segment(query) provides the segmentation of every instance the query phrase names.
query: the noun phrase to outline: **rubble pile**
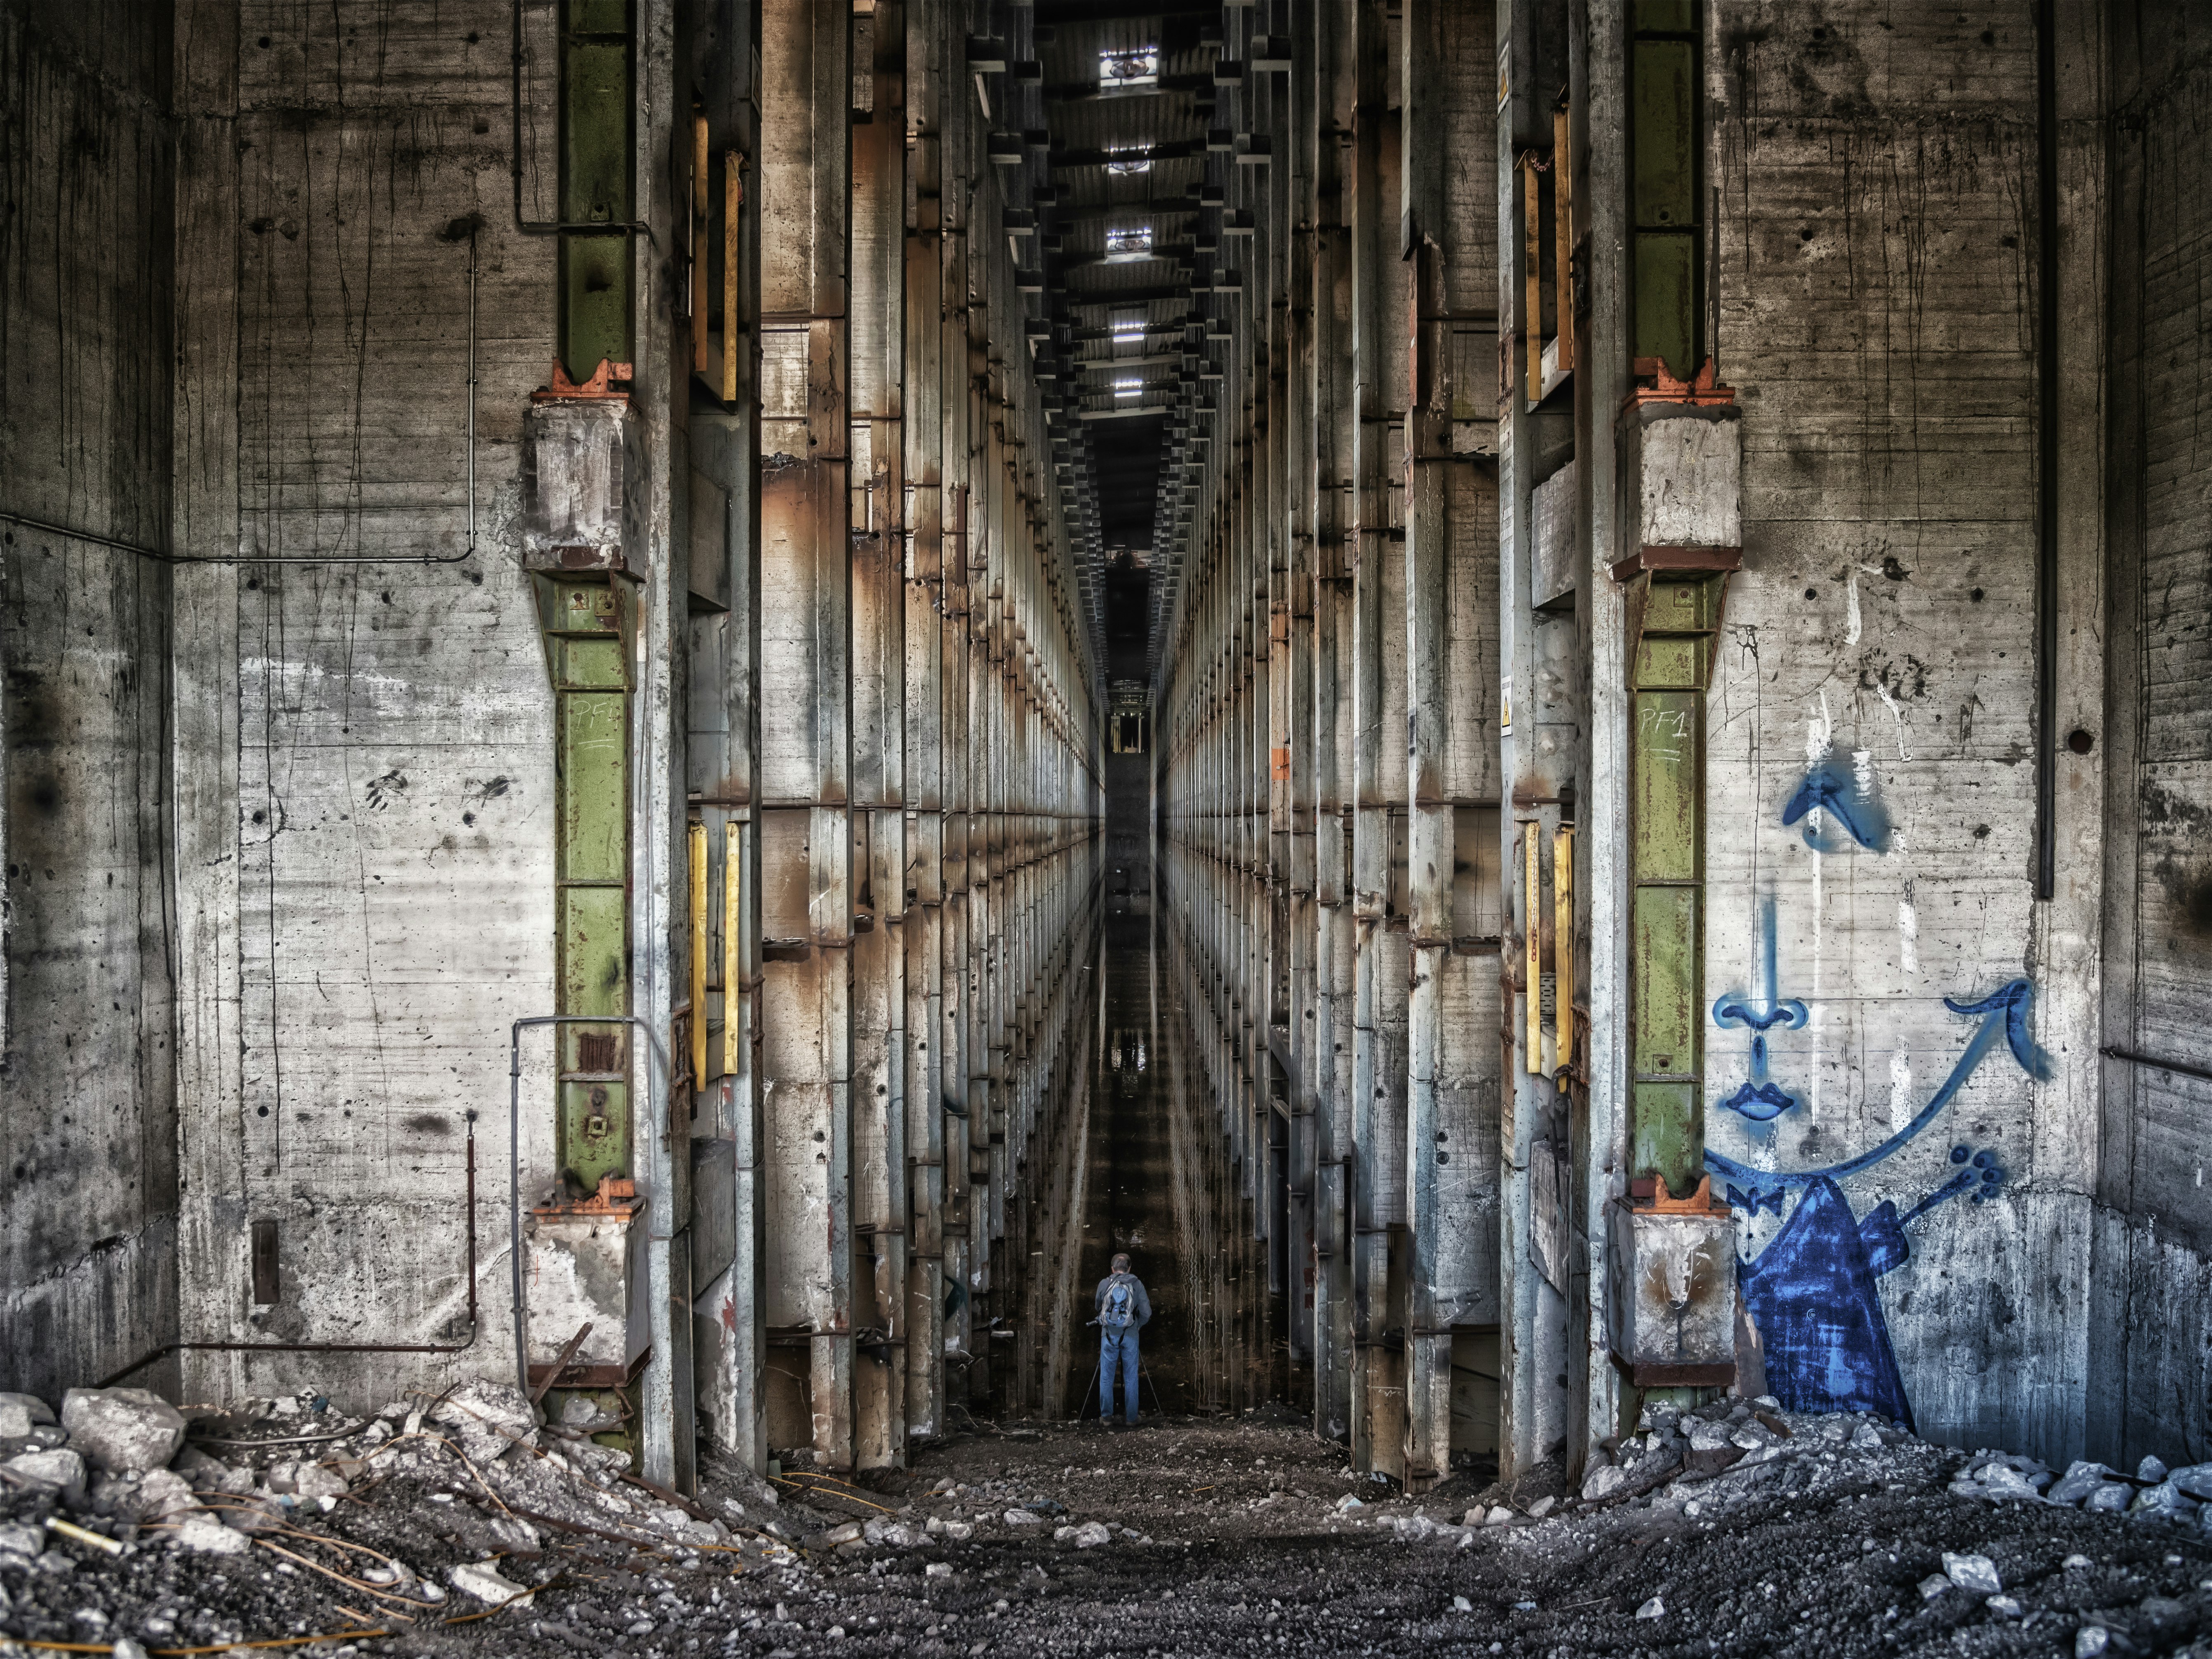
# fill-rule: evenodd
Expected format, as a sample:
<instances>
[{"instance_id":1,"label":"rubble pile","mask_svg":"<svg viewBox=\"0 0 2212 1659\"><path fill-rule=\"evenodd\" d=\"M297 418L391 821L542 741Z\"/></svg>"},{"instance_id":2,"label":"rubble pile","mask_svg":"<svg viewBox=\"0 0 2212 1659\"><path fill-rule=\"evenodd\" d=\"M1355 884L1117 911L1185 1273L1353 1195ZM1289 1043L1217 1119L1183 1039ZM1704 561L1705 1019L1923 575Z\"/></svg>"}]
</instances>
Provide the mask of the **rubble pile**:
<instances>
[{"instance_id":1,"label":"rubble pile","mask_svg":"<svg viewBox=\"0 0 2212 1659\"><path fill-rule=\"evenodd\" d=\"M706 1503L684 1500L635 1479L628 1451L594 1438L623 1425L587 1399L571 1399L550 1423L514 1389L469 1382L440 1395L393 1402L369 1417L343 1417L317 1396L251 1401L231 1411L180 1411L144 1389L70 1390L58 1413L31 1395L0 1395L0 1650L13 1644L105 1643L118 1655L313 1634L337 1649L520 1607L570 1570L555 1561L556 1546L696 1567L710 1557L736 1571L799 1561L773 1490L742 1472L718 1471Z\"/></svg>"},{"instance_id":2,"label":"rubble pile","mask_svg":"<svg viewBox=\"0 0 2212 1659\"><path fill-rule=\"evenodd\" d=\"M1589 1469L1579 1494L1586 1504L1616 1503L1656 1494L1682 1502L1688 1516L1710 1513L1764 1488L1834 1486L1846 1480L1920 1481L1941 1472L1952 1495L1995 1503L2046 1504L2212 1529L2212 1462L2171 1469L2156 1456L2146 1456L2132 1475L2117 1472L2100 1463L2076 1460L2061 1475L2032 1457L1990 1449L1966 1454L1926 1443L1887 1419L1869 1413L1793 1413L1764 1395L1755 1400L1728 1399L1687 1412L1667 1405L1645 1408L1634 1437L1608 1449L1611 1460Z\"/></svg>"},{"instance_id":3,"label":"rubble pile","mask_svg":"<svg viewBox=\"0 0 2212 1659\"><path fill-rule=\"evenodd\" d=\"M1725 1651L1837 1659L1923 1652L2212 1655L2212 1538L2203 1526L2203 1467L2049 1469L2014 1455L1948 1450L1876 1417L1796 1413L1762 1399L1687 1411L1656 1406L1573 1488L1552 1462L1503 1482L1469 1470L1419 1496L1350 1464L1289 1413L1159 1422L1137 1435L982 1425L917 1450L912 1468L853 1475L787 1450L767 1482L709 1462L691 1499L646 1485L630 1468L615 1417L579 1399L549 1422L514 1389L474 1382L352 1417L310 1395L180 1411L132 1389L71 1395L59 1410L15 1395L0 1405L0 1659L58 1648L142 1659L187 1659L232 1645L303 1649L321 1659L470 1652L637 1656L635 1659L1021 1655L1492 1654L1559 1659L1597 1651L1638 1659Z\"/></svg>"}]
</instances>

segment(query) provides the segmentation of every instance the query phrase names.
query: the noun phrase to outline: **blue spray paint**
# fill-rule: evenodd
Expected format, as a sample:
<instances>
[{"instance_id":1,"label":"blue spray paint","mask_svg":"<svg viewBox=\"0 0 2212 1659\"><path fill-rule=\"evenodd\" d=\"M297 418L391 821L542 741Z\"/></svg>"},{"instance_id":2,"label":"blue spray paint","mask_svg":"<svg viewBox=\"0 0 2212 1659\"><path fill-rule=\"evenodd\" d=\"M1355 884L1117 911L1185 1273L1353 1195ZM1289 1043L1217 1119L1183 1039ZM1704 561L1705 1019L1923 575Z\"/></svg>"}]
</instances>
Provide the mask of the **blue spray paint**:
<instances>
[{"instance_id":1,"label":"blue spray paint","mask_svg":"<svg viewBox=\"0 0 2212 1659\"><path fill-rule=\"evenodd\" d=\"M1717 1000L1712 1011L1715 1022L1723 1026L1741 1025L1752 1030L1749 1080L1718 1103L1755 1122L1768 1122L1798 1103L1796 1097L1769 1080L1767 1031L1778 1024L1801 1030L1807 1024L1808 1011L1801 1000L1778 999L1778 985L1775 901L1770 893L1760 902L1760 995L1756 1004L1734 993Z\"/></svg>"},{"instance_id":2,"label":"blue spray paint","mask_svg":"<svg viewBox=\"0 0 2212 1659\"><path fill-rule=\"evenodd\" d=\"M1784 809L1782 822L1785 827L1804 820L1803 837L1807 846L1820 852L1847 852L1851 842L1881 854L1890 850L1891 822L1870 778L1863 782L1856 775L1850 757L1838 745L1808 771ZM1840 837L1828 830L1826 823L1830 820L1844 833Z\"/></svg>"},{"instance_id":3,"label":"blue spray paint","mask_svg":"<svg viewBox=\"0 0 2212 1659\"><path fill-rule=\"evenodd\" d=\"M1985 1017L1943 1084L1911 1123L1866 1153L1824 1168L1793 1172L1763 1173L1708 1149L1705 1164L1727 1182L1728 1201L1754 1217L1764 1208L1779 1216L1785 1192L1802 1188L1802 1195L1781 1231L1754 1261L1739 1264L1739 1284L1746 1310L1760 1333L1768 1389L1784 1406L1801 1411L1874 1411L1910 1425L1911 1419L1875 1281L1910 1259L1905 1226L1949 1199L1967 1195L1978 1205L2000 1190L2006 1175L1995 1152L1954 1146L1948 1156L1957 1172L1901 1216L1887 1199L1863 1219L1855 1218L1838 1182L1891 1157L1929 1127L2002 1038L2024 1071L2040 1081L2051 1076L2049 1056L2034 1042L2028 1023L2034 993L2022 978L1977 1001L1944 1000L1953 1013Z\"/></svg>"}]
</instances>

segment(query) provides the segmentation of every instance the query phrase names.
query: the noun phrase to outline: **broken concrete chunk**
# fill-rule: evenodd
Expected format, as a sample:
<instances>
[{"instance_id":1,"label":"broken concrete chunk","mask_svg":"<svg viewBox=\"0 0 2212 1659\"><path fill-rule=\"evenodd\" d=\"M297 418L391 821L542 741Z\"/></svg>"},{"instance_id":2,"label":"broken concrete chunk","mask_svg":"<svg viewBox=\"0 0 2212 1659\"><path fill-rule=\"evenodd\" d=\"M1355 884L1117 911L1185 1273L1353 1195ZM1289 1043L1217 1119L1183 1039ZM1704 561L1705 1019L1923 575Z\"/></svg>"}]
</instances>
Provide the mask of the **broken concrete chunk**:
<instances>
[{"instance_id":1,"label":"broken concrete chunk","mask_svg":"<svg viewBox=\"0 0 2212 1659\"><path fill-rule=\"evenodd\" d=\"M1689 1448L1692 1452L1717 1451L1731 1445L1730 1431L1725 1424L1699 1420L1693 1424L1689 1433Z\"/></svg>"},{"instance_id":2,"label":"broken concrete chunk","mask_svg":"<svg viewBox=\"0 0 2212 1659\"><path fill-rule=\"evenodd\" d=\"M70 1389L64 1395L60 1419L74 1449L94 1467L114 1472L144 1470L167 1467L183 1443L186 1423L177 1409L148 1389L119 1388L106 1389Z\"/></svg>"},{"instance_id":3,"label":"broken concrete chunk","mask_svg":"<svg viewBox=\"0 0 2212 1659\"><path fill-rule=\"evenodd\" d=\"M85 1459L76 1450L64 1448L20 1453L0 1466L15 1475L45 1486L64 1489L82 1488L86 1480Z\"/></svg>"},{"instance_id":4,"label":"broken concrete chunk","mask_svg":"<svg viewBox=\"0 0 2212 1659\"><path fill-rule=\"evenodd\" d=\"M2194 1515L2199 1507L2197 1501L2183 1494L2171 1480L2161 1480L2158 1484L2142 1489L2137 1495L2131 1507L2132 1513L2173 1518L2186 1518Z\"/></svg>"},{"instance_id":5,"label":"broken concrete chunk","mask_svg":"<svg viewBox=\"0 0 2212 1659\"><path fill-rule=\"evenodd\" d=\"M221 1522L202 1511L186 1515L167 1536L173 1547L193 1553L218 1555L234 1555L246 1553L252 1547L245 1534Z\"/></svg>"},{"instance_id":6,"label":"broken concrete chunk","mask_svg":"<svg viewBox=\"0 0 2212 1659\"><path fill-rule=\"evenodd\" d=\"M1003 1513L1003 1520L1008 1526L1026 1526L1042 1524L1043 1520L1042 1516L1025 1509L1010 1509Z\"/></svg>"},{"instance_id":7,"label":"broken concrete chunk","mask_svg":"<svg viewBox=\"0 0 2212 1659\"><path fill-rule=\"evenodd\" d=\"M1548 1495L1535 1501L1528 1507L1527 1513L1533 1519L1540 1520L1548 1516L1557 1504L1557 1498Z\"/></svg>"},{"instance_id":8,"label":"broken concrete chunk","mask_svg":"<svg viewBox=\"0 0 2212 1659\"><path fill-rule=\"evenodd\" d=\"M0 1441L19 1441L27 1438L33 1426L33 1420L25 1408L7 1397L0 1397Z\"/></svg>"},{"instance_id":9,"label":"broken concrete chunk","mask_svg":"<svg viewBox=\"0 0 2212 1659\"><path fill-rule=\"evenodd\" d=\"M1942 1574L1935 1574L1920 1580L1917 1587L1924 1600L1933 1600L1955 1588L1949 1577Z\"/></svg>"},{"instance_id":10,"label":"broken concrete chunk","mask_svg":"<svg viewBox=\"0 0 2212 1659\"><path fill-rule=\"evenodd\" d=\"M0 1407L20 1407L31 1425L54 1425L58 1421L53 1410L37 1396L24 1393L0 1392Z\"/></svg>"},{"instance_id":11,"label":"broken concrete chunk","mask_svg":"<svg viewBox=\"0 0 2212 1659\"><path fill-rule=\"evenodd\" d=\"M1946 1577L1955 1585L1972 1594L1986 1596L1999 1594L2004 1587L1991 1558L1979 1553L1956 1553L1946 1551L1942 1556Z\"/></svg>"},{"instance_id":12,"label":"broken concrete chunk","mask_svg":"<svg viewBox=\"0 0 2212 1659\"><path fill-rule=\"evenodd\" d=\"M2114 1479L2114 1472L2102 1463L2083 1460L2076 1460L2069 1464L2064 1474L2045 1494L2054 1504L2079 1504L2101 1485Z\"/></svg>"},{"instance_id":13,"label":"broken concrete chunk","mask_svg":"<svg viewBox=\"0 0 2212 1659\"><path fill-rule=\"evenodd\" d=\"M455 1589L486 1604L499 1605L519 1600L527 1601L529 1593L526 1586L512 1583L489 1565L471 1563L458 1565L449 1570L447 1578Z\"/></svg>"},{"instance_id":14,"label":"broken concrete chunk","mask_svg":"<svg viewBox=\"0 0 2212 1659\"><path fill-rule=\"evenodd\" d=\"M619 1427L622 1420L618 1415L608 1410L594 1398L581 1395L572 1395L564 1401L560 1425L565 1430L586 1435L607 1431Z\"/></svg>"},{"instance_id":15,"label":"broken concrete chunk","mask_svg":"<svg viewBox=\"0 0 2212 1659\"><path fill-rule=\"evenodd\" d=\"M1962 1478L1952 1482L1949 1489L1957 1495L1982 1498L1992 1501L2033 1501L2040 1498L2040 1492L2027 1475L2006 1463L1999 1462L1985 1466L1978 1476L1972 1479Z\"/></svg>"},{"instance_id":16,"label":"broken concrete chunk","mask_svg":"<svg viewBox=\"0 0 2212 1659\"><path fill-rule=\"evenodd\" d=\"M1662 1598L1657 1595L1644 1601L1638 1609L1635 1617L1639 1620L1656 1620L1665 1617L1665 1609Z\"/></svg>"},{"instance_id":17,"label":"broken concrete chunk","mask_svg":"<svg viewBox=\"0 0 2212 1659\"><path fill-rule=\"evenodd\" d=\"M1582 1489L1582 1496L1587 1501L1595 1501L1611 1497L1625 1490L1630 1485L1630 1476L1627 1471L1617 1466L1607 1465L1592 1469L1586 1478Z\"/></svg>"},{"instance_id":18,"label":"broken concrete chunk","mask_svg":"<svg viewBox=\"0 0 2212 1659\"><path fill-rule=\"evenodd\" d=\"M2141 1460L2135 1477L2138 1481L2155 1484L2166 1480L2168 1473L2167 1466L2154 1455L2147 1455Z\"/></svg>"},{"instance_id":19,"label":"broken concrete chunk","mask_svg":"<svg viewBox=\"0 0 2212 1659\"><path fill-rule=\"evenodd\" d=\"M2115 1481L2098 1486L2084 1501L2082 1507L2086 1511L2118 1513L2125 1510L2133 1496L2135 1489L2128 1484Z\"/></svg>"},{"instance_id":20,"label":"broken concrete chunk","mask_svg":"<svg viewBox=\"0 0 2212 1659\"><path fill-rule=\"evenodd\" d=\"M2100 1626L2085 1626L2076 1632L2074 1650L2075 1659L2094 1659L2108 1652L2111 1639L2109 1632Z\"/></svg>"},{"instance_id":21,"label":"broken concrete chunk","mask_svg":"<svg viewBox=\"0 0 2212 1659\"><path fill-rule=\"evenodd\" d=\"M1073 1543L1079 1549L1086 1549L1108 1544L1111 1539L1111 1534L1106 1526L1099 1522L1093 1521L1083 1523L1073 1529Z\"/></svg>"},{"instance_id":22,"label":"broken concrete chunk","mask_svg":"<svg viewBox=\"0 0 2212 1659\"><path fill-rule=\"evenodd\" d=\"M0 1552L10 1553L27 1558L35 1557L44 1549L44 1540L38 1528L21 1523L0 1523Z\"/></svg>"},{"instance_id":23,"label":"broken concrete chunk","mask_svg":"<svg viewBox=\"0 0 2212 1659\"><path fill-rule=\"evenodd\" d=\"M2201 1502L2212 1501L2212 1462L2188 1466L2171 1471L2167 1478L2179 1492Z\"/></svg>"},{"instance_id":24,"label":"broken concrete chunk","mask_svg":"<svg viewBox=\"0 0 2212 1659\"><path fill-rule=\"evenodd\" d=\"M861 1540L866 1534L863 1525L858 1522L849 1522L816 1533L805 1540L808 1547L817 1549L830 1549L842 1544Z\"/></svg>"},{"instance_id":25,"label":"broken concrete chunk","mask_svg":"<svg viewBox=\"0 0 2212 1659\"><path fill-rule=\"evenodd\" d=\"M2021 1617L2022 1605L2014 1597L2004 1595L1994 1595L1986 1598L1984 1606L1994 1617L2014 1619Z\"/></svg>"},{"instance_id":26,"label":"broken concrete chunk","mask_svg":"<svg viewBox=\"0 0 2212 1659\"><path fill-rule=\"evenodd\" d=\"M1848 1443L1851 1449L1863 1450L1881 1449L1885 1443L1880 1433L1870 1424L1862 1423L1852 1433Z\"/></svg>"},{"instance_id":27,"label":"broken concrete chunk","mask_svg":"<svg viewBox=\"0 0 2212 1659\"><path fill-rule=\"evenodd\" d=\"M345 1495L349 1486L345 1479L333 1470L310 1461L281 1462L270 1467L264 1479L268 1491L311 1499Z\"/></svg>"},{"instance_id":28,"label":"broken concrete chunk","mask_svg":"<svg viewBox=\"0 0 2212 1659\"><path fill-rule=\"evenodd\" d=\"M199 1508L189 1483L172 1469L149 1471L139 1482L131 1508L142 1523L179 1517Z\"/></svg>"},{"instance_id":29,"label":"broken concrete chunk","mask_svg":"<svg viewBox=\"0 0 2212 1659\"><path fill-rule=\"evenodd\" d=\"M458 1438L462 1453L480 1466L498 1458L519 1441L534 1443L537 1413L526 1397L514 1387L478 1380L464 1383L447 1395L430 1413L430 1421Z\"/></svg>"}]
</instances>

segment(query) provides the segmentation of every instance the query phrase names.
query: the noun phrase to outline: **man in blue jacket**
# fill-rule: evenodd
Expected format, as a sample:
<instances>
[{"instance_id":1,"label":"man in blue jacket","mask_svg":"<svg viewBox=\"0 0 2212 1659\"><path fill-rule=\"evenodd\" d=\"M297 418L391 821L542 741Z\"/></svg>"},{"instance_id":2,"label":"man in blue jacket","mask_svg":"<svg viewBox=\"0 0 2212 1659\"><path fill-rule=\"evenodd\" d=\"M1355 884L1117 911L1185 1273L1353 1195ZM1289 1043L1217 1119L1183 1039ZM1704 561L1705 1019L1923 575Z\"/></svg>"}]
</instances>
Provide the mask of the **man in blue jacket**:
<instances>
[{"instance_id":1,"label":"man in blue jacket","mask_svg":"<svg viewBox=\"0 0 2212 1659\"><path fill-rule=\"evenodd\" d=\"M1096 1291L1097 1323L1102 1331L1099 1375L1102 1422L1114 1424L1115 1378L1118 1370L1122 1382L1126 1425L1134 1427L1139 1418L1139 1331L1152 1315L1145 1287L1130 1270L1130 1259L1125 1253L1114 1255L1109 1277L1100 1281Z\"/></svg>"}]
</instances>

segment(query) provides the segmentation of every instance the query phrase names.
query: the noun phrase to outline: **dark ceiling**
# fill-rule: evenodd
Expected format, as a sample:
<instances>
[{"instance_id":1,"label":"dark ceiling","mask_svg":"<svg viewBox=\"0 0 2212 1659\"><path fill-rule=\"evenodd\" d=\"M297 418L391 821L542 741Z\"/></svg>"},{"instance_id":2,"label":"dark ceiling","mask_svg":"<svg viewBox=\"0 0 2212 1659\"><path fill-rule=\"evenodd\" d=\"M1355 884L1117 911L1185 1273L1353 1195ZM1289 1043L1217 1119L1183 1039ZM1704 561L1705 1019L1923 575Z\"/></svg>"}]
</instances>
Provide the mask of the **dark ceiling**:
<instances>
[{"instance_id":1,"label":"dark ceiling","mask_svg":"<svg viewBox=\"0 0 2212 1659\"><path fill-rule=\"evenodd\" d=\"M1233 95L1215 83L1224 27L1221 4L1154 6L1141 11L1098 0L1040 0L1032 8L1006 7L1006 72L985 79L1016 261L1032 287L1032 357L1054 435L1054 456L1091 601L1103 609L1105 567L1118 566L1115 610L1127 605L1132 574L1150 571L1148 608L1156 625L1171 600L1172 533L1195 404L1234 320L1235 295L1213 295L1213 274L1238 235L1233 212L1224 228L1222 104Z\"/></svg>"}]
</instances>

